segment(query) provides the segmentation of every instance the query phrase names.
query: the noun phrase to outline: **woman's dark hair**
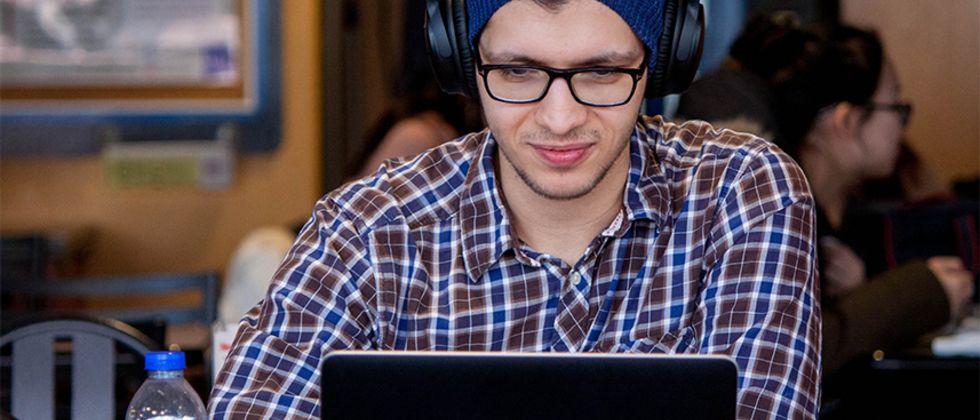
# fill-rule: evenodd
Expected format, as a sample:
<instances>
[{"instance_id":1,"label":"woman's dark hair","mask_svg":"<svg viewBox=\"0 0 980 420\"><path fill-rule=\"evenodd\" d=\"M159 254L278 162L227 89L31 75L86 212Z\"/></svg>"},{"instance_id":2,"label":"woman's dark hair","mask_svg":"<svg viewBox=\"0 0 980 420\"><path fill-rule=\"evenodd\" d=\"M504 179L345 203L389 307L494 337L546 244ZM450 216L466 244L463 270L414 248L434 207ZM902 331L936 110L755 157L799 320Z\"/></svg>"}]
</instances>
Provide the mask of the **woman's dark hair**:
<instances>
[{"instance_id":1,"label":"woman's dark hair","mask_svg":"<svg viewBox=\"0 0 980 420\"><path fill-rule=\"evenodd\" d=\"M799 22L788 15L758 15L749 19L739 35L734 41L729 51L729 56L737 62L741 68L750 72L771 84L778 80L789 69L800 66L795 63L803 58L808 45L812 45L817 41L814 34L799 28Z\"/></svg>"},{"instance_id":2,"label":"woman's dark hair","mask_svg":"<svg viewBox=\"0 0 980 420\"><path fill-rule=\"evenodd\" d=\"M732 47L731 55L743 68L767 80L773 90L776 100L775 112L780 134L773 140L791 155L798 156L799 148L820 112L826 107L842 102L860 105L868 103L876 91L883 67L883 47L877 35L871 32L844 25L806 30L770 19L751 21Z\"/></svg>"}]
</instances>

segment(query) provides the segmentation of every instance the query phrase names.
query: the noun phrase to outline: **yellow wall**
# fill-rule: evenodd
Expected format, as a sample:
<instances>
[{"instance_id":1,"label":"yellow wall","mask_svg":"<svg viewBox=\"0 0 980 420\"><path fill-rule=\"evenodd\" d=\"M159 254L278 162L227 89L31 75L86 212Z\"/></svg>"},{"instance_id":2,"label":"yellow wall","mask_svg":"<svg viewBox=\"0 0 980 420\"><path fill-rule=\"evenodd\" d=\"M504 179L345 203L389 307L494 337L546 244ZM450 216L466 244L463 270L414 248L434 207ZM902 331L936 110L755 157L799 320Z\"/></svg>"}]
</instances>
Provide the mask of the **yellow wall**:
<instances>
[{"instance_id":1,"label":"yellow wall","mask_svg":"<svg viewBox=\"0 0 980 420\"><path fill-rule=\"evenodd\" d=\"M980 0L950 0L932 1L910 0L846 0L841 2L841 14L844 21L860 26L873 28L878 31L901 79L904 96L913 102L914 110L907 134L913 147L946 178L975 177L980 173Z\"/></svg>"},{"instance_id":2,"label":"yellow wall","mask_svg":"<svg viewBox=\"0 0 980 420\"><path fill-rule=\"evenodd\" d=\"M89 227L94 229L95 247L86 267L89 274L132 274L224 269L238 241L251 229L270 224L286 225L307 217L319 193L321 128L319 37L319 3L311 1L281 2L282 19L283 127L281 144L273 153L242 156L237 163L235 185L226 191L206 192L188 188L158 189L115 189L105 183L99 156L68 157L4 158L0 161L0 230L5 233L32 231L69 230Z\"/></svg>"}]
</instances>

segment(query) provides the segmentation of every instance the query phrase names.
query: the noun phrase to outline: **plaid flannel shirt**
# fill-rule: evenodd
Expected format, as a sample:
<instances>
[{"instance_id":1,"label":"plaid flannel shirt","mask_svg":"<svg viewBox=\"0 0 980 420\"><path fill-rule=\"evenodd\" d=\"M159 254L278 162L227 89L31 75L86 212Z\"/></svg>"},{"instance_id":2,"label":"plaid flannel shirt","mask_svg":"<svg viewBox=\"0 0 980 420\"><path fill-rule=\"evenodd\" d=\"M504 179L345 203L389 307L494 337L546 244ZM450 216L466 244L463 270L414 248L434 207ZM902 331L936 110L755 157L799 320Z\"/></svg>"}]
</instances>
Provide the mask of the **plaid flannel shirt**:
<instances>
[{"instance_id":1,"label":"plaid flannel shirt","mask_svg":"<svg viewBox=\"0 0 980 420\"><path fill-rule=\"evenodd\" d=\"M528 248L516 236L493 173L496 142L487 131L467 135L407 161L388 163L372 177L348 184L322 198L274 278L266 298L245 316L210 398L209 410L214 417L314 417L330 409L319 405L320 360L327 352L346 349L479 351L705 353L729 355L738 365L738 418L814 418L820 397L820 328L814 242L813 200L801 169L785 154L756 136L714 129L701 121L675 125L653 116L639 120L630 142L630 167L621 213L589 246L575 266Z\"/></svg>"}]
</instances>

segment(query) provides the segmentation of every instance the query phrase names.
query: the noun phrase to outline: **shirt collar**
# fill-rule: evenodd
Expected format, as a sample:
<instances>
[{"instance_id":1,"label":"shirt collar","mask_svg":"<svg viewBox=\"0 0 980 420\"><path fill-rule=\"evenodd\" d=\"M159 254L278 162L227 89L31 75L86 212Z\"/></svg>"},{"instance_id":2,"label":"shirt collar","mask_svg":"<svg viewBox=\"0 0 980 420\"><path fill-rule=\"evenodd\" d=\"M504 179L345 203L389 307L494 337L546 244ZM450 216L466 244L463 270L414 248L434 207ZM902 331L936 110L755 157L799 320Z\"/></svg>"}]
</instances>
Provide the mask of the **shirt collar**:
<instances>
[{"instance_id":1,"label":"shirt collar","mask_svg":"<svg viewBox=\"0 0 980 420\"><path fill-rule=\"evenodd\" d=\"M463 256L465 267L471 280L475 282L479 280L487 269L498 260L506 250L517 248L516 235L512 234L511 225L501 197L494 172L494 157L496 150L496 141L487 129L483 132L484 139L464 182L465 187L460 202L459 215Z\"/></svg>"},{"instance_id":2,"label":"shirt collar","mask_svg":"<svg viewBox=\"0 0 980 420\"><path fill-rule=\"evenodd\" d=\"M657 157L657 144L664 140L660 124L652 123L650 127L644 126L642 120L637 124L631 137L630 155L630 167L626 188L624 194L624 207L628 210L627 225L637 220L647 220L659 225L663 223L671 208L668 181L661 165Z\"/></svg>"},{"instance_id":3,"label":"shirt collar","mask_svg":"<svg viewBox=\"0 0 980 420\"><path fill-rule=\"evenodd\" d=\"M471 280L477 282L489 267L498 261L505 251L519 249L519 244L499 191L499 187L494 172L494 162L496 151L496 142L492 134L487 129L483 134L484 140L466 177L465 186L460 202L459 215L463 258L466 270ZM657 161L655 143L663 138L658 126L648 134L642 123L637 123L630 140L630 168L623 199L627 218L615 232L606 231L602 234L622 235L633 221L646 220L659 225L671 207L666 178Z\"/></svg>"}]
</instances>

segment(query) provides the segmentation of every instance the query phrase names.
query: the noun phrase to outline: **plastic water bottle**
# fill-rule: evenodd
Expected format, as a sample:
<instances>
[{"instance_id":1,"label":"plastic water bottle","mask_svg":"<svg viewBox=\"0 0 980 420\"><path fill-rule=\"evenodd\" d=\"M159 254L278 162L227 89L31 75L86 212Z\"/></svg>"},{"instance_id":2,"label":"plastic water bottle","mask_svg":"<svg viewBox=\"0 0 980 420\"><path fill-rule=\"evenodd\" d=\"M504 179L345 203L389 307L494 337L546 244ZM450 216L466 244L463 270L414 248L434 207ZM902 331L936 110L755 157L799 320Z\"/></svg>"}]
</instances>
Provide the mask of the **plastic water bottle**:
<instances>
[{"instance_id":1,"label":"plastic water bottle","mask_svg":"<svg viewBox=\"0 0 980 420\"><path fill-rule=\"evenodd\" d=\"M126 420L146 419L169 420L177 419L182 420L207 420L206 408L200 398L183 376L183 371L185 367L185 357L183 352L150 352L145 355L145 368L148 372L148 379L143 383L134 396L128 408L126 416Z\"/></svg>"}]
</instances>

